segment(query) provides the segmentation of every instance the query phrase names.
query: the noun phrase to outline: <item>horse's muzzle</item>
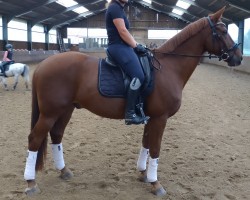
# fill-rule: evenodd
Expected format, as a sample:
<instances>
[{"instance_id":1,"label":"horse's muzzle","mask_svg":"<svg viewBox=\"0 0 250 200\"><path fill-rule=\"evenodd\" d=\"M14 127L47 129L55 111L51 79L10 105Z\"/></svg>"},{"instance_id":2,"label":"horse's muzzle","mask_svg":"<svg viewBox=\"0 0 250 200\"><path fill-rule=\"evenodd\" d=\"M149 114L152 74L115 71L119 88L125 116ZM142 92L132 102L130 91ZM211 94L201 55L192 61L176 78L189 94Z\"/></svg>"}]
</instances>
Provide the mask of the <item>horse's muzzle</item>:
<instances>
[{"instance_id":1,"label":"horse's muzzle","mask_svg":"<svg viewBox=\"0 0 250 200\"><path fill-rule=\"evenodd\" d=\"M226 62L228 63L228 66L233 67L239 66L241 63L243 59L243 58L241 55L240 57L233 55L235 56L230 57Z\"/></svg>"}]
</instances>

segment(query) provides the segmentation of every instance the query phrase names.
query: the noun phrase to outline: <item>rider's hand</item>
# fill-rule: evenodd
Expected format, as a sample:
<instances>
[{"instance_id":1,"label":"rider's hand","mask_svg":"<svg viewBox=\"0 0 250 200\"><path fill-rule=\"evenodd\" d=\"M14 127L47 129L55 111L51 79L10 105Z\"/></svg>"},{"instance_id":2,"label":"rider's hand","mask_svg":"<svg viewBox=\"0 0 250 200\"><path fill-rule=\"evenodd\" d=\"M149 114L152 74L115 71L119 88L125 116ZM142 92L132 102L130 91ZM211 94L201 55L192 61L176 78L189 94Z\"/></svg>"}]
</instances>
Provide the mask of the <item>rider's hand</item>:
<instances>
[{"instance_id":1,"label":"rider's hand","mask_svg":"<svg viewBox=\"0 0 250 200\"><path fill-rule=\"evenodd\" d=\"M135 52L140 55L143 54L147 53L147 49L145 48L146 47L141 44L137 44L135 48L134 49Z\"/></svg>"}]
</instances>

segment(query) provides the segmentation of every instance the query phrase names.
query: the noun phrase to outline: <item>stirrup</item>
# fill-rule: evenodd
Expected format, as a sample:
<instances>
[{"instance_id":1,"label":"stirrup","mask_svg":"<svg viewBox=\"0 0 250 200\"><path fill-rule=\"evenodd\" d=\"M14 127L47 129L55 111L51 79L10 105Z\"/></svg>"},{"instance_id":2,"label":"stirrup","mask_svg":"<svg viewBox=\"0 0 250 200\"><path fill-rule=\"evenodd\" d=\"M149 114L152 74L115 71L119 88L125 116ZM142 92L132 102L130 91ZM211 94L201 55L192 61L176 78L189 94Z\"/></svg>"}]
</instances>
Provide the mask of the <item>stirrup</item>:
<instances>
[{"instance_id":1,"label":"stirrup","mask_svg":"<svg viewBox=\"0 0 250 200\"><path fill-rule=\"evenodd\" d=\"M150 119L150 117L145 115L144 111L143 110L143 103L140 103L136 105L137 109L139 109L140 113L141 113L141 117L145 119L144 120L143 124L147 124L149 119Z\"/></svg>"},{"instance_id":2,"label":"stirrup","mask_svg":"<svg viewBox=\"0 0 250 200\"><path fill-rule=\"evenodd\" d=\"M147 124L148 121L150 117L146 116L145 115L142 109L142 116L138 116L133 110L132 113L131 113L127 115L126 113L125 118L125 123L126 125L137 124L137 125L140 124Z\"/></svg>"},{"instance_id":3,"label":"stirrup","mask_svg":"<svg viewBox=\"0 0 250 200\"><path fill-rule=\"evenodd\" d=\"M126 125L130 125L135 124L136 125L140 124L144 124L145 120L145 119L140 117L135 114L134 114L132 118L125 118L125 123Z\"/></svg>"},{"instance_id":4,"label":"stirrup","mask_svg":"<svg viewBox=\"0 0 250 200\"><path fill-rule=\"evenodd\" d=\"M144 117L141 121L137 122L133 121L135 119L125 119L125 124L127 125L136 124L134 125L143 124L147 124L148 121L150 117L146 116L148 117Z\"/></svg>"}]
</instances>

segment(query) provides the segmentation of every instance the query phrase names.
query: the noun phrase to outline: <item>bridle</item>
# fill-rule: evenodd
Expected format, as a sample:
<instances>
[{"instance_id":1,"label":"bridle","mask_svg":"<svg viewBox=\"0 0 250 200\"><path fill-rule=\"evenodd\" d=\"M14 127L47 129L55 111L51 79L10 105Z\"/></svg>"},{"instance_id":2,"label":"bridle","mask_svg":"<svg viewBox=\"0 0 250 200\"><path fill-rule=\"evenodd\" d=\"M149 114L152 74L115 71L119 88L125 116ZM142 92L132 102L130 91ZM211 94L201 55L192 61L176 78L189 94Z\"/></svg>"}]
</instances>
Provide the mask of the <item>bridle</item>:
<instances>
[{"instance_id":1,"label":"bridle","mask_svg":"<svg viewBox=\"0 0 250 200\"><path fill-rule=\"evenodd\" d=\"M156 53L158 53L168 55L178 56L189 57L193 57L198 58L196 57L203 58L210 58L208 59L215 58L219 58L219 61L224 60L225 62L229 62L232 59L233 55L229 56L231 55L229 53L236 50L241 43L233 43L235 44L231 47L229 49L223 40L222 41L221 34L218 34L217 29L216 31L216 26L221 25L227 26L222 22L219 22L215 24L214 24L210 18L210 16L207 17L206 17L209 23L210 27L212 31L213 43L215 39L216 40L220 40L223 44L223 46L221 49L221 55L217 56L218 55L212 55L211 53L208 55L195 55L185 54L181 54L170 52L165 52L157 51L154 49L148 49L149 53L150 52L152 60L156 61L159 65L160 67L155 67L158 71L159 69L160 71L161 66L158 60L156 59L155 54Z\"/></svg>"},{"instance_id":2,"label":"bridle","mask_svg":"<svg viewBox=\"0 0 250 200\"><path fill-rule=\"evenodd\" d=\"M231 48L227 48L227 46L223 40L221 38L221 34L218 34L217 30L216 32L216 26L220 25L224 25L226 28L226 26L223 22L219 22L215 24L212 21L209 16L207 18L211 29L212 31L213 41L216 40L220 40L223 44L224 48L221 48L221 54L219 57L218 55L219 61L222 60L226 61L226 62L230 61L233 56L230 56L229 53L236 50L241 43L234 43L234 44Z\"/></svg>"}]
</instances>

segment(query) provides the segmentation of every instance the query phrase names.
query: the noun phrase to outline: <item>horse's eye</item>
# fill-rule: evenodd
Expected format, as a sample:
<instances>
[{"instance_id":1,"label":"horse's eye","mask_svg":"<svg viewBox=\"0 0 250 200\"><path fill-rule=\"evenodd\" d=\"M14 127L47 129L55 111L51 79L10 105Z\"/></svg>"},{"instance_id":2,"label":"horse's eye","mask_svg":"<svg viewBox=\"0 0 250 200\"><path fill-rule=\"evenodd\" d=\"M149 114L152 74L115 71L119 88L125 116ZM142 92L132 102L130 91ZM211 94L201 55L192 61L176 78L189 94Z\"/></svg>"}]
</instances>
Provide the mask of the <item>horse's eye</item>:
<instances>
[{"instance_id":1,"label":"horse's eye","mask_svg":"<svg viewBox=\"0 0 250 200\"><path fill-rule=\"evenodd\" d=\"M225 29L222 33L223 35L227 35L228 31L226 30Z\"/></svg>"}]
</instances>

